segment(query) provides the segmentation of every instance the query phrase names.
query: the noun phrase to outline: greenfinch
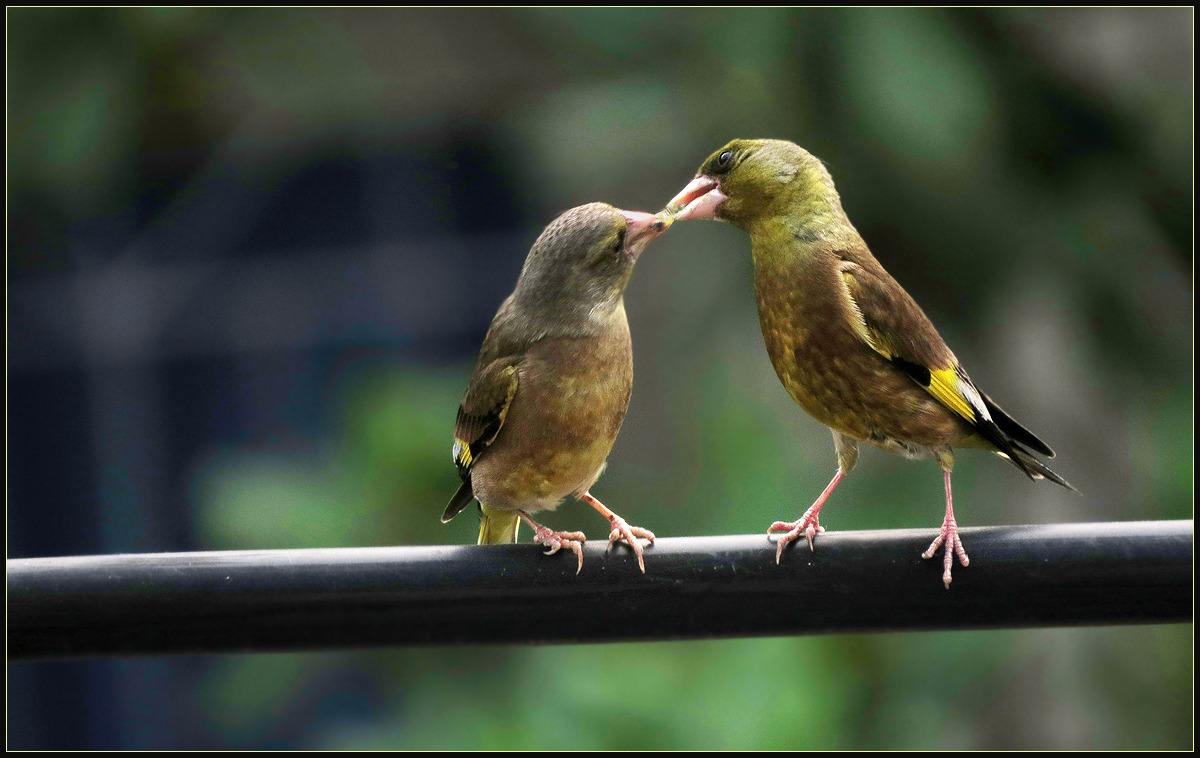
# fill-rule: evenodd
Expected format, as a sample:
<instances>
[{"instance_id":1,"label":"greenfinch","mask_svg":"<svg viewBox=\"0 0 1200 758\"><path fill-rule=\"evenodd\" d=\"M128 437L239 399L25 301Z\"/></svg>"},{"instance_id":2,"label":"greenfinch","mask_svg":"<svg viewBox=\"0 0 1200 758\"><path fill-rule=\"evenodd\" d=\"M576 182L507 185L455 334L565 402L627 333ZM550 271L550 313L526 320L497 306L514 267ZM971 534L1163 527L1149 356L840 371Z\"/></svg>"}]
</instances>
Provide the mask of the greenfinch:
<instances>
[{"instance_id":1,"label":"greenfinch","mask_svg":"<svg viewBox=\"0 0 1200 758\"><path fill-rule=\"evenodd\" d=\"M481 506L480 544L515 543L521 520L533 528L533 539L551 554L567 548L577 556L577 574L583 564L583 533L551 530L535 521L530 514L555 508L570 495L595 508L610 524L609 547L621 540L634 549L640 570L646 571L639 537L653 543L654 533L628 524L589 492L602 473L627 411L633 380L631 337L622 296L641 251L671 225L668 218L592 202L566 211L547 226L531 247L514 290L501 304L487 332L457 416L451 455L462 483L441 517L447 523L475 499Z\"/></svg>"},{"instance_id":2,"label":"greenfinch","mask_svg":"<svg viewBox=\"0 0 1200 758\"><path fill-rule=\"evenodd\" d=\"M773 367L789 395L807 412L832 430L838 468L828 485L797 521L772 523L767 534L781 532L775 553L778 562L785 546L804 536L812 549L814 537L822 531L820 512L835 488L854 467L862 442L911 458L933 458L942 467L946 514L937 535L922 556L929 559L943 549L943 584L949 589L955 555L964 567L970 563L955 520L951 484L955 448L982 448L1005 458L1034 481L1044 479L1075 489L1036 456L1054 457L1052 448L1015 420L977 387L918 304L875 258L847 216L830 174L821 161L791 141L737 138L706 158L694 178L664 210L676 220L713 219L728 221L750 236L756 298L762 333Z\"/></svg>"}]
</instances>

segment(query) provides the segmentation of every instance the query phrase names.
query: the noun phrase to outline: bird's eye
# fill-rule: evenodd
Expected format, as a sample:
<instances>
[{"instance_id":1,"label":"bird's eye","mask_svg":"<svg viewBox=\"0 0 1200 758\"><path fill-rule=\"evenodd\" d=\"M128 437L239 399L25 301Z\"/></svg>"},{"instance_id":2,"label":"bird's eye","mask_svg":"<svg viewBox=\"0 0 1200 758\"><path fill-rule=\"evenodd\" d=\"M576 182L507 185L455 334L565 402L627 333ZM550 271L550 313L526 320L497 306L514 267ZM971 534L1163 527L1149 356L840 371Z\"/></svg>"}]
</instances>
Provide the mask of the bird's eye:
<instances>
[{"instance_id":1,"label":"bird's eye","mask_svg":"<svg viewBox=\"0 0 1200 758\"><path fill-rule=\"evenodd\" d=\"M623 228L618 231L613 249L620 252L623 249L626 235L626 228Z\"/></svg>"},{"instance_id":2,"label":"bird's eye","mask_svg":"<svg viewBox=\"0 0 1200 758\"><path fill-rule=\"evenodd\" d=\"M725 150L717 158L717 168L724 169L728 168L732 160L733 154L733 150Z\"/></svg>"}]
</instances>

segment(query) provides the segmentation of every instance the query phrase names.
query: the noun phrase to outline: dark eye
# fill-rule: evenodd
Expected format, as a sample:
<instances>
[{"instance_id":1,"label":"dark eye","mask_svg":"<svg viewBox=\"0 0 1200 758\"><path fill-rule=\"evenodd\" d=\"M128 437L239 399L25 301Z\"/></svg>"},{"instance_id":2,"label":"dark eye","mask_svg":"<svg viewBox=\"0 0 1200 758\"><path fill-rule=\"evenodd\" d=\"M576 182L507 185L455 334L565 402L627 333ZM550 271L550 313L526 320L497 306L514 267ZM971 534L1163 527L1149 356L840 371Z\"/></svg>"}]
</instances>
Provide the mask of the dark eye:
<instances>
[{"instance_id":1,"label":"dark eye","mask_svg":"<svg viewBox=\"0 0 1200 758\"><path fill-rule=\"evenodd\" d=\"M623 250L626 233L626 228L622 228L617 235L615 244L613 249L617 251Z\"/></svg>"},{"instance_id":2,"label":"dark eye","mask_svg":"<svg viewBox=\"0 0 1200 758\"><path fill-rule=\"evenodd\" d=\"M716 162L719 169L724 169L728 168L732 160L733 154L733 150L726 150L719 155Z\"/></svg>"}]
</instances>

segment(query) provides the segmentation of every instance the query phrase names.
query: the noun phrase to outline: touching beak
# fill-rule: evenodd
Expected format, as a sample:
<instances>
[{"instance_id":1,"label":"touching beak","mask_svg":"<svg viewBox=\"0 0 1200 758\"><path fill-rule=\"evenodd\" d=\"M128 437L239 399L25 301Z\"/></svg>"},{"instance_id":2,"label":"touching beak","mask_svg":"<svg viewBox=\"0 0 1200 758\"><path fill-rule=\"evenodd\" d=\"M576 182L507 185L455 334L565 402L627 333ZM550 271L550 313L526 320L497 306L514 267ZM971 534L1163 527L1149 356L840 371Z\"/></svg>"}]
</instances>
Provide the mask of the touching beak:
<instances>
[{"instance_id":1,"label":"touching beak","mask_svg":"<svg viewBox=\"0 0 1200 758\"><path fill-rule=\"evenodd\" d=\"M720 191L718 180L702 175L698 175L670 201L665 210L677 220L713 219L717 218L717 211L728 197Z\"/></svg>"},{"instance_id":2,"label":"touching beak","mask_svg":"<svg viewBox=\"0 0 1200 758\"><path fill-rule=\"evenodd\" d=\"M639 211L620 210L627 223L624 244L626 253L635 261L648 244L668 229L673 222L671 218L665 214L652 214Z\"/></svg>"}]
</instances>

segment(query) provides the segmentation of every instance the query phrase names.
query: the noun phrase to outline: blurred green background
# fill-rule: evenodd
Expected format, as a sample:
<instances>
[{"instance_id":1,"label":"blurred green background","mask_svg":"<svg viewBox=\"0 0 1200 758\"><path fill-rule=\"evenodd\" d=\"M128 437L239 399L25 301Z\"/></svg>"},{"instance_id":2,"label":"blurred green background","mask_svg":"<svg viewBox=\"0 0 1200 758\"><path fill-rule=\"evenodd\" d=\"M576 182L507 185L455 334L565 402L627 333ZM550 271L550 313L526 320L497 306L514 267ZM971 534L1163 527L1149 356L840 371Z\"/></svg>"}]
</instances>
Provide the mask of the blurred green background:
<instances>
[{"instance_id":1,"label":"blurred green background","mask_svg":"<svg viewBox=\"0 0 1200 758\"><path fill-rule=\"evenodd\" d=\"M782 137L801 143L829 164L851 217L881 260L922 304L979 384L1060 451L1057 468L1087 494L1033 485L998 460L965 453L955 471L960 523L971 525L1192 517L1192 42L1193 10L8 10L9 555L472 542L477 524L469 515L443 527L436 519L457 482L448 454L455 410L482 334L541 226L564 208L595 199L654 211L676 192L710 151L731 137ZM1192 626L821 637L577 647L412 650L21 665L9 668L10 747L667 748L1189 748L1192 736ZM642 258L627 296L637 373L631 410L597 494L630 520L665 536L756 532L810 504L836 465L827 431L798 411L775 379L759 337L745 235L719 224L680 224ZM938 469L869 450L825 513L828 529L936 527L943 511ZM606 526L587 509L567 503L546 521L601 536Z\"/></svg>"}]
</instances>

